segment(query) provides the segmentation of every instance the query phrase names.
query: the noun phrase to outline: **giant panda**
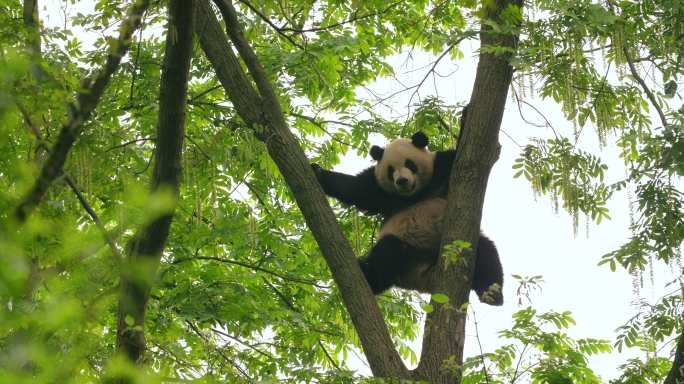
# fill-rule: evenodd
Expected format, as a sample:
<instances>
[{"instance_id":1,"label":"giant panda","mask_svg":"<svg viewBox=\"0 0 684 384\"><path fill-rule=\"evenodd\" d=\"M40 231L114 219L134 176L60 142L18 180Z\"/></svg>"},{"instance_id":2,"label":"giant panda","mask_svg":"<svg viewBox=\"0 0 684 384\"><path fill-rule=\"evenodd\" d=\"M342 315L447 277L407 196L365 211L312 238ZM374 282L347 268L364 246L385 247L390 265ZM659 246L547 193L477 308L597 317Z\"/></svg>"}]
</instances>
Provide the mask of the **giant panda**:
<instances>
[{"instance_id":1,"label":"giant panda","mask_svg":"<svg viewBox=\"0 0 684 384\"><path fill-rule=\"evenodd\" d=\"M323 169L317 164L312 165L318 181L327 195L369 214L382 216L383 220L376 243L367 255L359 259L360 266L373 292L379 294L393 286L431 293L433 284L429 281L430 271L436 264L439 256L443 217L446 211L449 175L457 151L451 150L432 152L427 149L428 137L420 131L409 138L396 139L384 147L372 146L369 154L377 163L354 176ZM481 234L478 242L472 287L482 302L492 305L502 305L503 273L497 249L490 239Z\"/></svg>"}]
</instances>

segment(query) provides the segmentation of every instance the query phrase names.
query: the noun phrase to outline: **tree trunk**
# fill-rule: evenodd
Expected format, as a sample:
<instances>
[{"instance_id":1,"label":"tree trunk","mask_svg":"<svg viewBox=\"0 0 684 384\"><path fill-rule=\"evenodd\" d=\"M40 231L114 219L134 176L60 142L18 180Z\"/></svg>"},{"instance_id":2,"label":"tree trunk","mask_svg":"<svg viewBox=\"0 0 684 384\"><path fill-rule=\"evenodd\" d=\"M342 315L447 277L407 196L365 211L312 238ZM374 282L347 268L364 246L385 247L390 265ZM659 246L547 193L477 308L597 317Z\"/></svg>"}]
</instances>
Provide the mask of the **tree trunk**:
<instances>
[{"instance_id":1,"label":"tree trunk","mask_svg":"<svg viewBox=\"0 0 684 384\"><path fill-rule=\"evenodd\" d=\"M442 242L442 251L456 240L464 240L471 244L470 249L461 253L464 262L447 265L446 258L441 257L433 273L437 291L449 295L449 304L432 303L435 310L428 315L425 325L421 360L414 377L436 383L457 383L461 380L465 334L466 304L469 296L474 268L474 254L479 236L479 228L487 183L491 168L498 157L500 149L498 138L501 122L512 75L512 68L509 62L510 54L493 54L482 51L484 47L495 46L515 49L518 34L503 34L493 32L491 27L481 21L481 50L472 95L457 146L457 154L449 182L449 198ZM509 6L522 6L522 0L498 0L487 4L484 18L501 24L500 13Z\"/></svg>"},{"instance_id":2,"label":"tree trunk","mask_svg":"<svg viewBox=\"0 0 684 384\"><path fill-rule=\"evenodd\" d=\"M157 124L155 163L151 185L152 192L173 192L173 197L177 199L181 176L181 159L184 134L185 112L188 79L193 43L194 0L170 0L168 7L169 19L167 29L165 53L161 76L159 96L159 112ZM121 289L118 313L117 349L133 362L140 362L145 351L144 324L145 312L151 286L163 250L168 236L173 214L173 209L141 228L128 245L128 257L122 270Z\"/></svg>"},{"instance_id":3,"label":"tree trunk","mask_svg":"<svg viewBox=\"0 0 684 384\"><path fill-rule=\"evenodd\" d=\"M663 384L680 384L684 383L684 333L681 334L676 347L675 354L672 367L669 372Z\"/></svg>"},{"instance_id":4,"label":"tree trunk","mask_svg":"<svg viewBox=\"0 0 684 384\"><path fill-rule=\"evenodd\" d=\"M41 46L39 22L38 4L38 0L25 0L23 4L23 19L24 25L28 34L27 43L27 50L31 58L40 58L41 52Z\"/></svg>"}]
</instances>

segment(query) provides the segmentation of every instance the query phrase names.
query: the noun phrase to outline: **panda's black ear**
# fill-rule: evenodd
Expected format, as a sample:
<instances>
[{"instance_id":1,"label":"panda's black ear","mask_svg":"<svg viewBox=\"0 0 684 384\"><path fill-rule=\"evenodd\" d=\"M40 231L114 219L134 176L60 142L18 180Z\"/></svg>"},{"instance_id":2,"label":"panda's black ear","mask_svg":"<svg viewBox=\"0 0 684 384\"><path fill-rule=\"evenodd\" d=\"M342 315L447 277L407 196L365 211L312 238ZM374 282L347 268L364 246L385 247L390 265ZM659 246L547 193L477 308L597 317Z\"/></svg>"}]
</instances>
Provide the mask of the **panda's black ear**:
<instances>
[{"instance_id":1,"label":"panda's black ear","mask_svg":"<svg viewBox=\"0 0 684 384\"><path fill-rule=\"evenodd\" d=\"M429 141L427 135L420 131L419 131L414 134L411 138L413 145L417 147L418 148L425 148L428 144Z\"/></svg>"},{"instance_id":2,"label":"panda's black ear","mask_svg":"<svg viewBox=\"0 0 684 384\"><path fill-rule=\"evenodd\" d=\"M380 161L383 156L384 152L384 149L376 145L373 145L370 150L370 154L373 159L377 161Z\"/></svg>"}]
</instances>

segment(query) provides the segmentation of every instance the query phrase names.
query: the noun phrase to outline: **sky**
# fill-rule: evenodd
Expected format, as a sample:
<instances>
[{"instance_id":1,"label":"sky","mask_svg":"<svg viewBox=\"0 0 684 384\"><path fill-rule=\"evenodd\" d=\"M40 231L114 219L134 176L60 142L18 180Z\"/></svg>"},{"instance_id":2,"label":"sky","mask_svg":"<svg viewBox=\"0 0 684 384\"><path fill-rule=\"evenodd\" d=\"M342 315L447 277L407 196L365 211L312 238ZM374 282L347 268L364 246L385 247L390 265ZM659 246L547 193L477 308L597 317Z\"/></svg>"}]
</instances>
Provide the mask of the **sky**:
<instances>
[{"instance_id":1,"label":"sky","mask_svg":"<svg viewBox=\"0 0 684 384\"><path fill-rule=\"evenodd\" d=\"M531 137L551 138L551 129L533 126L524 122L514 101L509 96L501 128L506 134L500 134L501 154L490 175L484 207L481 230L497 244L505 273L504 294L505 304L501 307L493 307L479 303L476 296L471 293L471 302L478 325L480 343L484 352L491 351L502 344L497 333L512 326L511 315L529 304L518 305L516 294L517 284L510 275L543 275L542 290L532 294L532 306L539 311L571 311L577 325L570 328L567 333L574 338L605 338L613 342L616 335L613 331L636 313L633 302L640 298L654 303L665 292L664 283L675 278L667 266L659 265L654 268L655 285L651 285L649 273L645 273L642 287L635 283L635 279L622 269L613 272L606 266L597 266L602 255L617 248L629 238L630 207L628 193L616 193L608 205L612 219L601 223L585 225L585 219L581 216L577 235L573 230L572 217L564 211L555 212L549 197L535 197L530 184L524 178L514 179L512 164ZM420 90L420 96L438 95L447 104L465 103L469 99L475 75L477 40L460 44L466 58L455 62L446 58L437 66L437 72L445 76L428 80ZM409 57L406 53L396 55L389 60L395 69L396 78L379 79L367 87L376 94L385 96L421 81L436 56L415 51ZM586 127L579 141L582 148L600 156L609 167L606 177L608 183L624 179L626 172L614 146L599 148L593 127ZM41 19L49 26L62 26L65 12L73 16L77 11L87 12L92 3L85 2L74 5L58 0L42 2ZM590 358L590 365L606 382L618 375L618 366L641 352L631 351L610 354ZM528 96L526 100L542 111L560 135L572 138L574 126L563 117L558 106L551 101ZM335 170L354 174L372 164L369 156L359 157L350 152ZM407 91L386 102L394 107L394 112L377 107L386 118L396 118L395 114L408 115L407 103L413 91ZM471 310L469 316L465 356L478 355L479 351ZM523 107L523 113L527 120L542 122L541 118L532 109ZM96 36L77 34L78 38L88 47ZM358 361L351 361L352 367L369 374L368 367ZM416 352L420 352L420 338L411 344ZM382 138L374 137L372 144L384 145ZM358 95L370 97L368 91L359 88Z\"/></svg>"}]
</instances>

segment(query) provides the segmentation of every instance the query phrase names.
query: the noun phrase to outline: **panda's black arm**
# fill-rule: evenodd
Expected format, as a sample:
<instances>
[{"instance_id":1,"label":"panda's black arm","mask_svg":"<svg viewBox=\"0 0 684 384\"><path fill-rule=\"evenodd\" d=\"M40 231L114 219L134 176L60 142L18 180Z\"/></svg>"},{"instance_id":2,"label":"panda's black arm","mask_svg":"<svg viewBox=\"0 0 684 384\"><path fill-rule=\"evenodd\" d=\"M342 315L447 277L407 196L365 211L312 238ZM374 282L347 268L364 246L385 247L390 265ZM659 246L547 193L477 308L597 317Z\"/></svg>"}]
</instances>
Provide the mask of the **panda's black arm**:
<instances>
[{"instance_id":1,"label":"panda's black arm","mask_svg":"<svg viewBox=\"0 0 684 384\"><path fill-rule=\"evenodd\" d=\"M439 196L446 196L448 192L448 185L449 179L456 154L456 150L440 151L436 152L433 171L433 177L430 184L430 190L437 191Z\"/></svg>"},{"instance_id":2,"label":"panda's black arm","mask_svg":"<svg viewBox=\"0 0 684 384\"><path fill-rule=\"evenodd\" d=\"M351 205L369 214L378 214L385 215L398 207L396 206L403 203L396 198L394 198L382 191L375 180L374 172L374 168L370 167L355 176L327 170L323 169L315 163L312 166L319 182L327 195L336 199L344 204Z\"/></svg>"}]
</instances>

